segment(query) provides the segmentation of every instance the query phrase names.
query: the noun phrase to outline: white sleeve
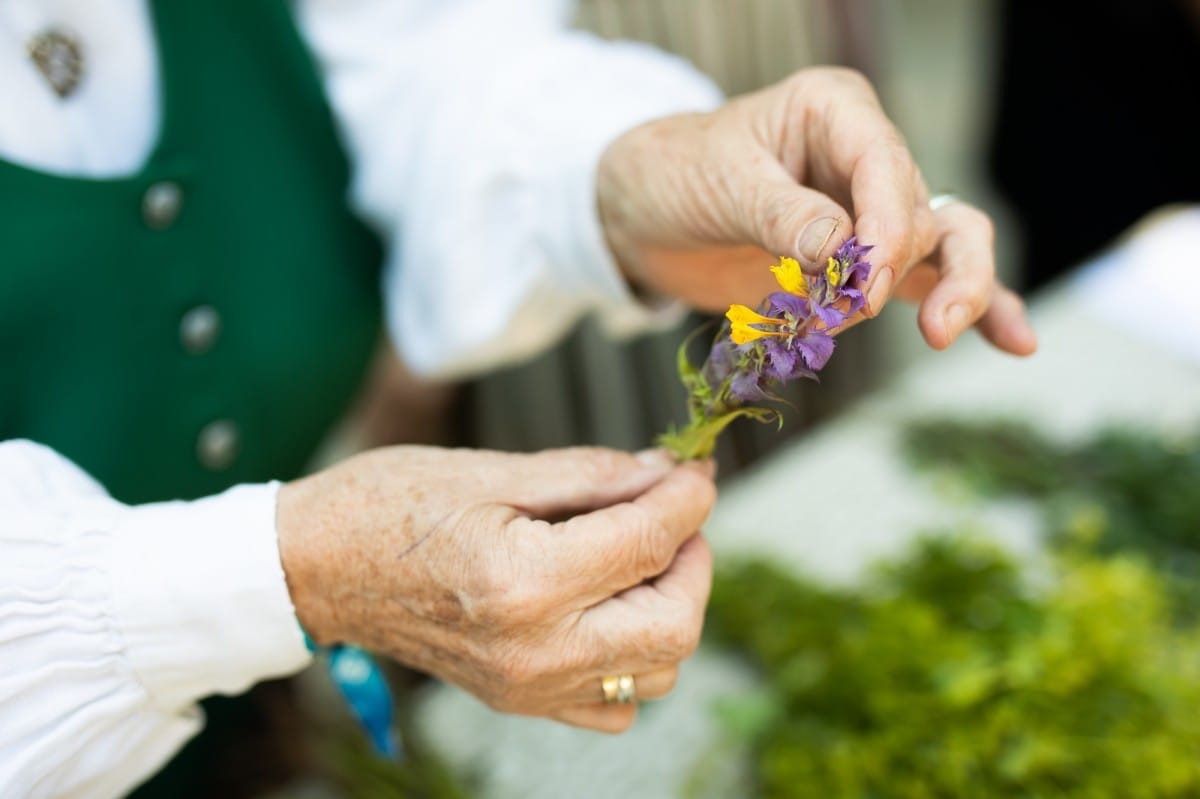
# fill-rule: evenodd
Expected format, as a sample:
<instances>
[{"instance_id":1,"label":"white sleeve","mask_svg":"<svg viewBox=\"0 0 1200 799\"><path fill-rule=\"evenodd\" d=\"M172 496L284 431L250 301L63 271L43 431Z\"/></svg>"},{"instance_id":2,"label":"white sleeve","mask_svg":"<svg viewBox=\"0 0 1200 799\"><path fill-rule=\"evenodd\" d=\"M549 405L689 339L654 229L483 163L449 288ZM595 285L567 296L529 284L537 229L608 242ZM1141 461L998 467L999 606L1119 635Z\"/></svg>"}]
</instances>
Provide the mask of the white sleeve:
<instances>
[{"instance_id":1,"label":"white sleeve","mask_svg":"<svg viewBox=\"0 0 1200 799\"><path fill-rule=\"evenodd\" d=\"M259 680L295 672L311 661L294 615L278 555L274 521L276 484L241 486L205 500L128 507L112 500L94 480L50 449L26 441L0 442L0 797L120 797L155 772L203 725L197 700L212 693L237 694Z\"/></svg>"},{"instance_id":2,"label":"white sleeve","mask_svg":"<svg viewBox=\"0 0 1200 799\"><path fill-rule=\"evenodd\" d=\"M389 331L409 366L422 375L459 376L530 356L551 344L585 314L595 310L613 335L626 335L677 321L681 309L675 305L646 307L630 294L605 244L596 211L595 170L603 150L619 134L647 120L676 112L713 109L722 99L714 84L682 59L633 42L611 42L567 27L574 3L557 0L298 0L299 24L322 69L330 99L355 166L354 204L384 235L388 251L384 290Z\"/></svg>"}]
</instances>

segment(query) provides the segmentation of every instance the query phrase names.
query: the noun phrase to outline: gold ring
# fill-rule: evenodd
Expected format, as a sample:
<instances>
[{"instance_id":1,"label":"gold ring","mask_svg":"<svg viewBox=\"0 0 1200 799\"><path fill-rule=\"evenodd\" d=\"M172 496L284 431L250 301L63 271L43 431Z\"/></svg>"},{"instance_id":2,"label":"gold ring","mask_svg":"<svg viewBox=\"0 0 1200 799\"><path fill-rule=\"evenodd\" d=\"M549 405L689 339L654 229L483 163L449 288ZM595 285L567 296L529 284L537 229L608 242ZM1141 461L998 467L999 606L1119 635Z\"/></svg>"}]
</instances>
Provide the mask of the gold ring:
<instances>
[{"instance_id":1,"label":"gold ring","mask_svg":"<svg viewBox=\"0 0 1200 799\"><path fill-rule=\"evenodd\" d=\"M604 704L626 704L636 701L636 684L632 674L624 674L615 676L606 676L601 678L601 686Z\"/></svg>"},{"instance_id":2,"label":"gold ring","mask_svg":"<svg viewBox=\"0 0 1200 799\"><path fill-rule=\"evenodd\" d=\"M956 194L947 192L934 195L929 201L929 206L932 211L937 211L946 206L959 201L960 199Z\"/></svg>"}]
</instances>

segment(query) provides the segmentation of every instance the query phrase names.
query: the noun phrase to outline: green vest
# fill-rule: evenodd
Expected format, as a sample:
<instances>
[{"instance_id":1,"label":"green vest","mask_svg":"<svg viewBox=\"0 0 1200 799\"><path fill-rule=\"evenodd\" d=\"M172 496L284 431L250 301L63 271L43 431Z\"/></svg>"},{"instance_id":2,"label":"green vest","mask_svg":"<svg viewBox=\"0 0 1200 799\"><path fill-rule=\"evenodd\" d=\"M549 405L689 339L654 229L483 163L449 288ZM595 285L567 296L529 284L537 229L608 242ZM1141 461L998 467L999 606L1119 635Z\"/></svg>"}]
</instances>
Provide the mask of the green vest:
<instances>
[{"instance_id":1,"label":"green vest","mask_svg":"<svg viewBox=\"0 0 1200 799\"><path fill-rule=\"evenodd\" d=\"M129 177L98 180L59 177L0 161L0 439L24 437L49 445L94 475L117 499L130 503L209 495L237 483L297 477L359 386L379 332L379 241L347 210L348 167L316 72L284 1L257 0L157 0L151 4L159 52L161 115L159 138L144 166ZM252 698L210 699L208 729L137 795L141 797L210 796L234 763L241 763L242 785L271 768L247 740L248 729L257 745L288 736L286 731L267 730Z\"/></svg>"},{"instance_id":2,"label":"green vest","mask_svg":"<svg viewBox=\"0 0 1200 799\"><path fill-rule=\"evenodd\" d=\"M146 165L129 177L97 180L57 177L0 160L0 438L24 437L52 446L100 480L118 500L133 503L213 494L235 483L291 478L299 474L360 383L379 330L379 242L346 208L348 169L316 72L284 2L221 0L151 3L160 62L161 129Z\"/></svg>"}]
</instances>

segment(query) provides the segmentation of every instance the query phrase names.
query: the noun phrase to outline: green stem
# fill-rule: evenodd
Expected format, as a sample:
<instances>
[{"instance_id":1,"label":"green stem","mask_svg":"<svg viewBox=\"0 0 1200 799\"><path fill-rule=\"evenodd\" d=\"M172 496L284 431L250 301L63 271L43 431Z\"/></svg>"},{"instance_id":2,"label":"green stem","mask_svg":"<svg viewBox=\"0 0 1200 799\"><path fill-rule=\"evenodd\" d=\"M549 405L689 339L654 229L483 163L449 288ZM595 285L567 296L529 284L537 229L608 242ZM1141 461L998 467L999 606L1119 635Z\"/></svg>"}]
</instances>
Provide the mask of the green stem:
<instances>
[{"instance_id":1,"label":"green stem","mask_svg":"<svg viewBox=\"0 0 1200 799\"><path fill-rule=\"evenodd\" d=\"M666 449L680 462L709 458L715 449L717 439L726 427L739 417L749 417L761 422L782 421L777 413L771 409L752 407L744 407L724 412L717 416L695 418L680 430L671 430L658 437L657 444Z\"/></svg>"}]
</instances>

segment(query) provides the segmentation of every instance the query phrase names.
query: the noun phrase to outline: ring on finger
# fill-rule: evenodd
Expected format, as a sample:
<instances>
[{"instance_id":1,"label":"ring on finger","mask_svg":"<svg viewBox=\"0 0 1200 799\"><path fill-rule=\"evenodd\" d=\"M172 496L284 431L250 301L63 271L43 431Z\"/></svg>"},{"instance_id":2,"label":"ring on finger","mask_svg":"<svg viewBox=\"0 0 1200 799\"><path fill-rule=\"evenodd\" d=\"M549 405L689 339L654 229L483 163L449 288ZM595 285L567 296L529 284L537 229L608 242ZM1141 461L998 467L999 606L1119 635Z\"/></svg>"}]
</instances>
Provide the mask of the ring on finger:
<instances>
[{"instance_id":1,"label":"ring on finger","mask_svg":"<svg viewBox=\"0 0 1200 799\"><path fill-rule=\"evenodd\" d=\"M958 195L950 192L944 192L933 195L929 201L929 208L935 212L953 203L961 201Z\"/></svg>"},{"instance_id":2,"label":"ring on finger","mask_svg":"<svg viewBox=\"0 0 1200 799\"><path fill-rule=\"evenodd\" d=\"M636 701L637 695L635 678L632 674L605 676L601 678L601 688L604 704L628 704Z\"/></svg>"}]
</instances>

